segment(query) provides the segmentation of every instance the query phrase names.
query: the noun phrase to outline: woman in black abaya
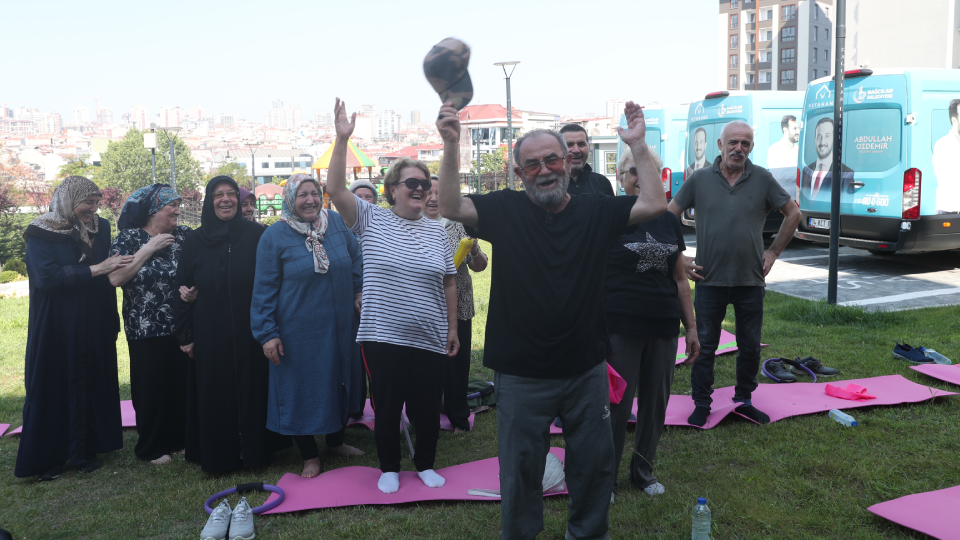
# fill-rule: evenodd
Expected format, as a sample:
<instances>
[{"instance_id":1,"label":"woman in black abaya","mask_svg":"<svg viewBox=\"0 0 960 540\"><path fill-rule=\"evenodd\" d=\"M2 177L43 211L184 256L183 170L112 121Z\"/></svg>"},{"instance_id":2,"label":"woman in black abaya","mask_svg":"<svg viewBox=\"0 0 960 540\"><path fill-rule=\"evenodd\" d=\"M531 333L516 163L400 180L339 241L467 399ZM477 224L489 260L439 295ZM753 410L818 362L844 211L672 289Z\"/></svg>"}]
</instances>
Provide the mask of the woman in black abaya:
<instances>
[{"instance_id":1,"label":"woman in black abaya","mask_svg":"<svg viewBox=\"0 0 960 540\"><path fill-rule=\"evenodd\" d=\"M268 361L251 331L250 313L258 244L264 229L255 223L244 220L239 210L239 187L233 179L218 175L207 184L201 219L201 226L188 236L179 261L176 287L196 287L195 302L178 301L175 332L182 349L192 358L188 372L186 459L200 462L203 471L221 472L241 468L253 468L266 464L273 452L289 445L289 439L266 430L268 383Z\"/></svg>"},{"instance_id":2,"label":"woman in black abaya","mask_svg":"<svg viewBox=\"0 0 960 540\"><path fill-rule=\"evenodd\" d=\"M39 480L53 480L59 476L67 459L81 472L91 472L101 467L96 455L123 448L117 370L116 341L120 326L115 292L106 276L132 262L130 256L107 257L111 238L109 222L97 215L101 194L96 185L86 177L72 176L63 181L52 196L51 211L35 219L24 232L30 294L28 331L25 361L26 400L23 411L23 427L14 474L21 478L39 475Z\"/></svg>"}]
</instances>

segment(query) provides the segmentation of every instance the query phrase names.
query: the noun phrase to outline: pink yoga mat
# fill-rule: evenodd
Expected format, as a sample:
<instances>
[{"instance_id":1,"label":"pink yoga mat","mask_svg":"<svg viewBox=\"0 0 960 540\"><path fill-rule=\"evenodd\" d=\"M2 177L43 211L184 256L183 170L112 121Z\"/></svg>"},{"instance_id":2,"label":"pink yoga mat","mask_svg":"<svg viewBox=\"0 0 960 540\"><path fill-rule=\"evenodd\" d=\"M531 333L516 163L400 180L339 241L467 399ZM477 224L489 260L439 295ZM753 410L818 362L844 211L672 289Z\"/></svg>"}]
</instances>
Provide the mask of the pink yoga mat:
<instances>
[{"instance_id":1,"label":"pink yoga mat","mask_svg":"<svg viewBox=\"0 0 960 540\"><path fill-rule=\"evenodd\" d=\"M363 414L360 419L348 419L347 427L363 427L372 431L375 429L375 416L369 398L365 403ZM448 431L453 431L454 429L447 415L440 413L440 429ZM468 422L472 430L474 425L475 415L471 413L468 418ZM403 410L404 418L408 418ZM397 428L402 430L402 427Z\"/></svg>"},{"instance_id":2,"label":"pink yoga mat","mask_svg":"<svg viewBox=\"0 0 960 540\"><path fill-rule=\"evenodd\" d=\"M770 416L771 422L792 416L825 412L831 409L844 409L920 402L936 397L956 395L952 392L936 389L912 382L899 375L891 375L872 378L815 383L760 384L752 396L753 405ZM703 429L713 428L739 405L732 400L735 392L734 386L714 389L712 408ZM691 396L681 395L670 395L664 425L690 426L687 420L695 407ZM824 390L828 383L842 388L851 383L865 387L876 399L854 401L828 396ZM563 431L551 423L550 434L559 434ZM636 415L637 407L635 399L632 410Z\"/></svg>"},{"instance_id":3,"label":"pink yoga mat","mask_svg":"<svg viewBox=\"0 0 960 540\"><path fill-rule=\"evenodd\" d=\"M121 426L124 428L136 427L136 415L131 400L120 400L121 422ZM6 434L6 436L19 435L22 431L22 426ZM3 435L3 429L0 429L0 435ZM0 426L4 426L2 423Z\"/></svg>"},{"instance_id":4,"label":"pink yoga mat","mask_svg":"<svg viewBox=\"0 0 960 540\"><path fill-rule=\"evenodd\" d=\"M721 331L718 348L715 354L718 355L734 352L738 350L736 339L734 335L722 329ZM680 365L686 357L686 341L681 337L678 341L678 346L676 358L676 363ZM761 344L761 348L769 344Z\"/></svg>"},{"instance_id":5,"label":"pink yoga mat","mask_svg":"<svg viewBox=\"0 0 960 540\"><path fill-rule=\"evenodd\" d=\"M4 436L3 435L7 428L9 428L10 424L0 424L0 436Z\"/></svg>"},{"instance_id":6,"label":"pink yoga mat","mask_svg":"<svg viewBox=\"0 0 960 540\"><path fill-rule=\"evenodd\" d=\"M937 379L951 383L956 385L960 385L960 365L955 364L953 365L928 364L926 365L910 366L911 369Z\"/></svg>"},{"instance_id":7,"label":"pink yoga mat","mask_svg":"<svg viewBox=\"0 0 960 540\"><path fill-rule=\"evenodd\" d=\"M366 505L386 505L435 500L468 500L499 501L495 498L467 495L468 489L500 489L498 457L486 459L440 469L435 471L447 481L442 488L427 488L413 471L400 472L400 490L392 494L384 494L376 486L382 471L373 468L354 466L331 470L311 479L305 479L294 473L285 473L276 486L284 490L285 498L282 504L265 514L292 512L313 509ZM550 451L562 461L565 454L562 448L551 448ZM273 493L268 502L278 496ZM556 495L568 493L564 491Z\"/></svg>"},{"instance_id":8,"label":"pink yoga mat","mask_svg":"<svg viewBox=\"0 0 960 540\"><path fill-rule=\"evenodd\" d=\"M960 485L950 488L905 496L900 498L870 506L867 511L903 526L941 540L953 540L960 539L960 514L957 510L960 506Z\"/></svg>"}]
</instances>

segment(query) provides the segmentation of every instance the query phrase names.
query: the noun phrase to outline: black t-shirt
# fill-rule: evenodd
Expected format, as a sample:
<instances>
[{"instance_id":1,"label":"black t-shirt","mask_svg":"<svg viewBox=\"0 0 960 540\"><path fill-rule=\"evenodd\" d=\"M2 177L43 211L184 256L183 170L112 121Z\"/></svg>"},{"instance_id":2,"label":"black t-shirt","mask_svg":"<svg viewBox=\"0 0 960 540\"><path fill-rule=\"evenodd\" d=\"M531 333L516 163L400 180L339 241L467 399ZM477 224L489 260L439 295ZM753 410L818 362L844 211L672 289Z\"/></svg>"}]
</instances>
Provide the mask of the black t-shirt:
<instances>
[{"instance_id":1,"label":"black t-shirt","mask_svg":"<svg viewBox=\"0 0 960 540\"><path fill-rule=\"evenodd\" d=\"M607 261L605 285L604 308L608 332L637 337L649 337L668 338L677 336L680 328L680 305L678 295L678 287L673 274L679 255L685 248L679 218L669 211L656 218L640 223L635 231L621 236L614 241Z\"/></svg>"},{"instance_id":2,"label":"black t-shirt","mask_svg":"<svg viewBox=\"0 0 960 540\"><path fill-rule=\"evenodd\" d=\"M484 366L511 375L545 379L579 375L605 359L605 337L602 331L603 282L607 259L613 240L628 231L629 214L636 197L609 197L589 194L573 197L562 211L556 214L537 207L525 192L506 190L483 195L470 195L479 216L478 228L467 227L468 234L491 242L493 248L491 289L485 339Z\"/></svg>"},{"instance_id":3,"label":"black t-shirt","mask_svg":"<svg viewBox=\"0 0 960 540\"><path fill-rule=\"evenodd\" d=\"M576 196L584 194L594 194L614 196L614 192L610 181L606 176L593 172L589 165L584 165L575 182L572 177L568 184L567 191L571 196Z\"/></svg>"}]
</instances>

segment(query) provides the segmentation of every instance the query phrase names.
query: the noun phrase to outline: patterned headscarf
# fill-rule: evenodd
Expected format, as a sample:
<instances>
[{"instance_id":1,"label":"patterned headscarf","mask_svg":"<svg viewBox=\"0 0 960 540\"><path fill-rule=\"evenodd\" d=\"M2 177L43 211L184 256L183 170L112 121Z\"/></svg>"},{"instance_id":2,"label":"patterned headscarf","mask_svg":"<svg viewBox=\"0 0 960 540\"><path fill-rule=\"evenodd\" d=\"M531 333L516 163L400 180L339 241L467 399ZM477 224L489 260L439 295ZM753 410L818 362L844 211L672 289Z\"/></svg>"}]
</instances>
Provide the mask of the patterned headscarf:
<instances>
[{"instance_id":1,"label":"patterned headscarf","mask_svg":"<svg viewBox=\"0 0 960 540\"><path fill-rule=\"evenodd\" d=\"M307 251L312 253L314 258L314 268L316 273L326 273L329 267L329 259L322 243L328 222L328 210L321 207L315 220L311 222L304 221L296 212L296 196L299 186L304 182L313 182L320 189L319 183L309 175L301 173L292 176L288 179L283 192L282 212L280 220L285 222L296 231L307 236L305 243Z\"/></svg>"},{"instance_id":2,"label":"patterned headscarf","mask_svg":"<svg viewBox=\"0 0 960 540\"><path fill-rule=\"evenodd\" d=\"M94 216L90 223L84 224L76 216L74 211L79 204L92 195L101 195L99 188L90 180L81 176L69 176L57 187L52 196L50 211L33 220L30 225L34 226L49 232L71 236L80 242L82 252L81 261L89 257L93 258L93 244L99 228L99 216Z\"/></svg>"},{"instance_id":3,"label":"patterned headscarf","mask_svg":"<svg viewBox=\"0 0 960 540\"><path fill-rule=\"evenodd\" d=\"M118 229L141 228L145 226L151 217L172 201L182 201L181 197L167 184L158 183L138 189L126 201L119 217L117 225Z\"/></svg>"}]
</instances>

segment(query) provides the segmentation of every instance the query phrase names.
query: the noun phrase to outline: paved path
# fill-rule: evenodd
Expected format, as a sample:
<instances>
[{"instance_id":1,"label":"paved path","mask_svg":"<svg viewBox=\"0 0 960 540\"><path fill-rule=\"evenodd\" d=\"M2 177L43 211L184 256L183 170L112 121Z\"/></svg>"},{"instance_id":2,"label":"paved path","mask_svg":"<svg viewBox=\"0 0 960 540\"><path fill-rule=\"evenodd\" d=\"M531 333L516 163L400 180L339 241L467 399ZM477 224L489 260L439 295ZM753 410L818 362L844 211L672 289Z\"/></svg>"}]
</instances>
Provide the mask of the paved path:
<instances>
[{"instance_id":1,"label":"paved path","mask_svg":"<svg viewBox=\"0 0 960 540\"><path fill-rule=\"evenodd\" d=\"M29 296L29 280L24 280L22 281L13 282L5 284L0 284L0 297L11 296L15 295L18 296Z\"/></svg>"},{"instance_id":2,"label":"paved path","mask_svg":"<svg viewBox=\"0 0 960 540\"><path fill-rule=\"evenodd\" d=\"M870 310L890 311L960 304L960 251L907 254L873 255L863 250L841 247L839 251L838 303L846 305L859 305ZM815 244L794 239L778 260L767 279L768 289L806 299L825 299L827 294L828 264L829 255L826 244ZM689 241L687 254L693 253L696 246L693 230L685 228L685 241Z\"/></svg>"}]
</instances>

